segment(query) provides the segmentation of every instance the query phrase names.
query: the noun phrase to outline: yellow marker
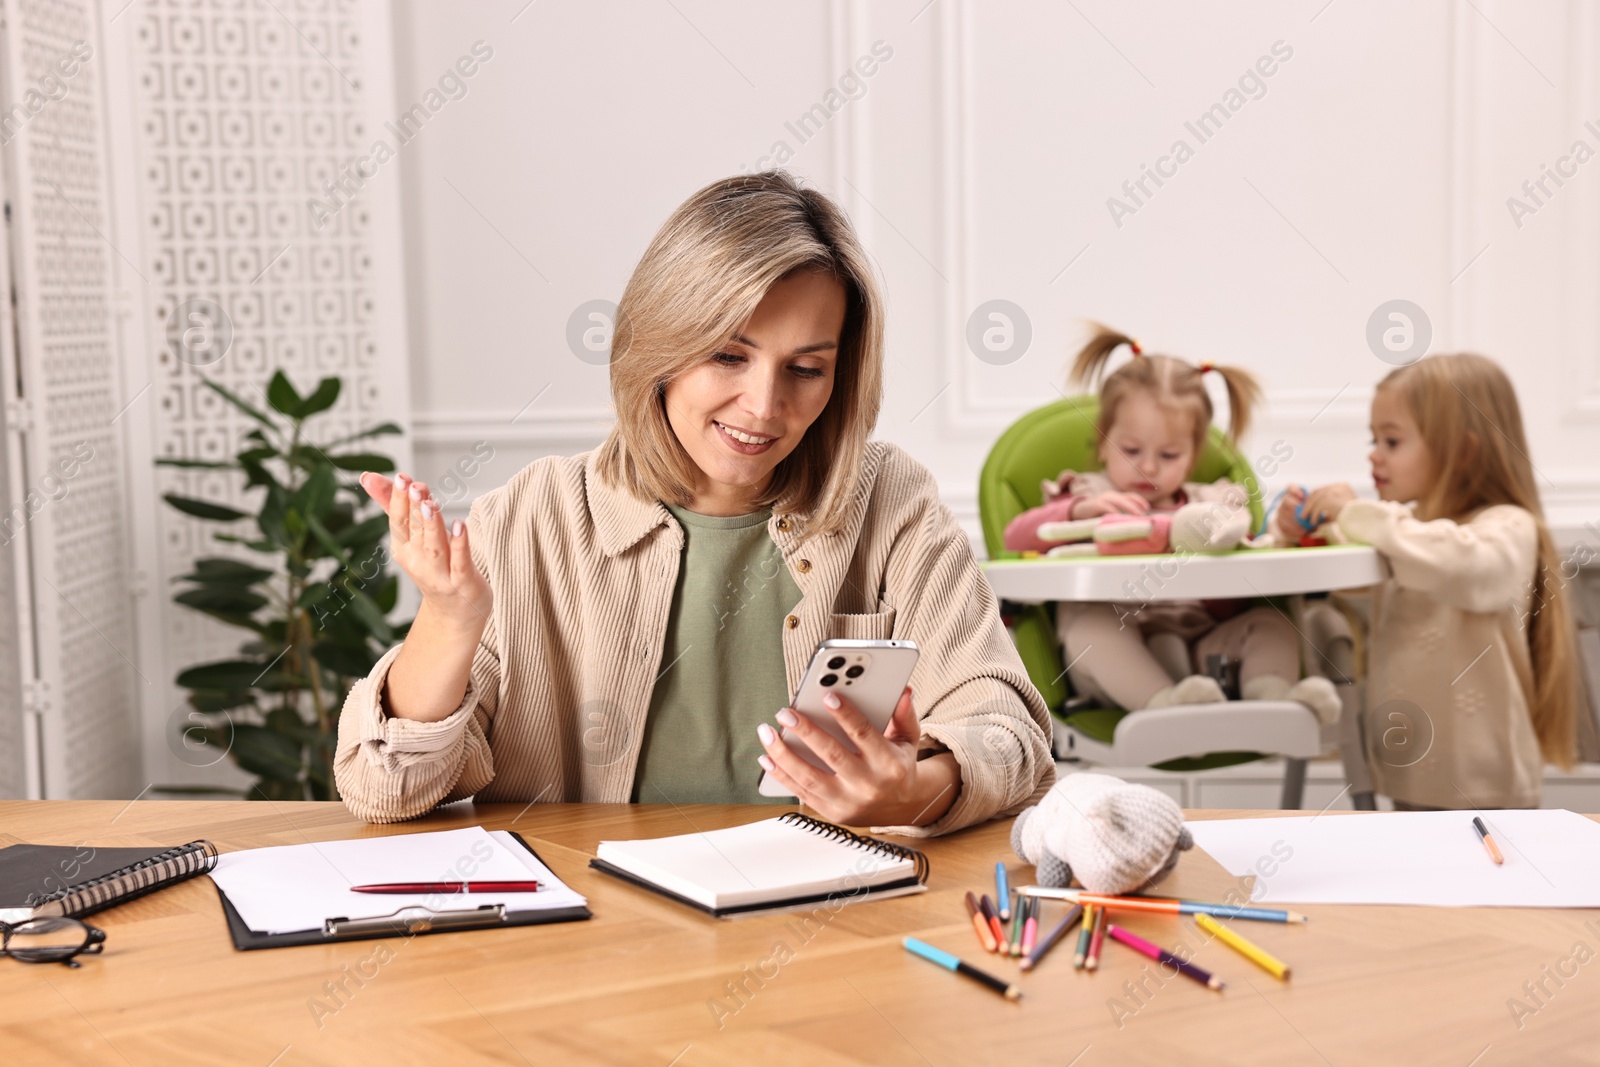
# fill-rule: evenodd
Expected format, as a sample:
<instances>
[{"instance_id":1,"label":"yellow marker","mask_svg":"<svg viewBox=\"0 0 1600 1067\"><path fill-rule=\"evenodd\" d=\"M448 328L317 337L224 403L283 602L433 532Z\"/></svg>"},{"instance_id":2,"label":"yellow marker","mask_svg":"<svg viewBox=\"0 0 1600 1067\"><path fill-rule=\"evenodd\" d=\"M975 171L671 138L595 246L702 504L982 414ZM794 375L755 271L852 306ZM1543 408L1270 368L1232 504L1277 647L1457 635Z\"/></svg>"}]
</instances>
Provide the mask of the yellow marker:
<instances>
[{"instance_id":1,"label":"yellow marker","mask_svg":"<svg viewBox=\"0 0 1600 1067\"><path fill-rule=\"evenodd\" d=\"M1197 914L1193 917L1200 928L1212 934L1229 946L1280 980L1288 980L1290 967L1247 939L1217 922L1211 916L1204 914Z\"/></svg>"}]
</instances>

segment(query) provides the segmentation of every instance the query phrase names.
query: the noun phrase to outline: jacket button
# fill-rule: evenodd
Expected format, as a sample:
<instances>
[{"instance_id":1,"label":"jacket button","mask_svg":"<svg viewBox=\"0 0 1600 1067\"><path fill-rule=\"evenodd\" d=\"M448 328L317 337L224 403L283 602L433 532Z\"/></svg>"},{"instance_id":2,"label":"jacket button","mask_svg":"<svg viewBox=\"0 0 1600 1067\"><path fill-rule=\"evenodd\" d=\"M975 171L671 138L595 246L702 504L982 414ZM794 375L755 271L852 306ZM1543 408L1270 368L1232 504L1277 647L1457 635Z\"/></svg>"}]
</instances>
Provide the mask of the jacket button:
<instances>
[{"instance_id":1,"label":"jacket button","mask_svg":"<svg viewBox=\"0 0 1600 1067\"><path fill-rule=\"evenodd\" d=\"M802 573L808 573L811 569L811 564L809 560L805 559L800 559L797 563L797 569Z\"/></svg>"},{"instance_id":2,"label":"jacket button","mask_svg":"<svg viewBox=\"0 0 1600 1067\"><path fill-rule=\"evenodd\" d=\"M796 629L799 623L797 616L791 614L786 617L785 624L788 629Z\"/></svg>"},{"instance_id":3,"label":"jacket button","mask_svg":"<svg viewBox=\"0 0 1600 1067\"><path fill-rule=\"evenodd\" d=\"M790 520L786 517L781 517L777 520L776 527L781 531L788 531L790 528Z\"/></svg>"}]
</instances>

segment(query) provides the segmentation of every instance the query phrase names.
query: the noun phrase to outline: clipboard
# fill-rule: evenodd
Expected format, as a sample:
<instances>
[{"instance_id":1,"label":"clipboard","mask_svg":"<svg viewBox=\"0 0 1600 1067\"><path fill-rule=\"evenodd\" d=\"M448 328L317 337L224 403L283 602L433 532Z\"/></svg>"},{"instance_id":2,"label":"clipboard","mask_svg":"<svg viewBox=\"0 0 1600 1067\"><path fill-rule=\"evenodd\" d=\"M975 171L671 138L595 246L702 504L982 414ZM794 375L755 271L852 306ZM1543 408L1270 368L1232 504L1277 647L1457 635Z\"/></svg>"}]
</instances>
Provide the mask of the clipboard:
<instances>
[{"instance_id":1,"label":"clipboard","mask_svg":"<svg viewBox=\"0 0 1600 1067\"><path fill-rule=\"evenodd\" d=\"M247 926L219 885L217 891L235 949L240 951L482 929L512 927L592 919L592 912L585 906L512 912L503 904L470 909L434 911L419 905L403 906L385 915L354 918L339 916L327 918L321 928L270 934L253 931ZM507 832L540 863L545 862L518 832Z\"/></svg>"}]
</instances>

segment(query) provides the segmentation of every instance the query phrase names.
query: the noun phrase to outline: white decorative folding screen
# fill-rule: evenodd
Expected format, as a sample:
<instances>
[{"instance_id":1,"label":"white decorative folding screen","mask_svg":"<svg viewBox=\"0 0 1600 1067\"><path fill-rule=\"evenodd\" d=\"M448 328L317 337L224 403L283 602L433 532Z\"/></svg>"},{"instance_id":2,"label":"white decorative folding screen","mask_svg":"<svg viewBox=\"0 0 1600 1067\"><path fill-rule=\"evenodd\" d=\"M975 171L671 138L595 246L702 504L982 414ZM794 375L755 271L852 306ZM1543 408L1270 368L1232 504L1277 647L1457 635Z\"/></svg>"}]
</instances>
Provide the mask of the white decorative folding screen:
<instances>
[{"instance_id":1,"label":"white decorative folding screen","mask_svg":"<svg viewBox=\"0 0 1600 1067\"><path fill-rule=\"evenodd\" d=\"M330 438L383 420L409 423L398 239L398 173L387 173L320 226L309 205L370 142L389 106L388 8L379 0L146 0L99 9L87 2L0 0L7 26L4 79L9 93L22 92L81 37L90 49L60 100L48 103L4 149L7 196L28 221L7 237L21 303L16 336L22 380L37 382L32 432L6 417L7 503L14 503L55 457L88 439L95 451L62 497L29 522L35 574L31 598L24 559L0 548L0 796L39 795L26 780L24 717L8 706L26 689L35 645L51 704L41 721L44 796L134 796L150 785L227 781L229 766L187 752L178 737L187 709L173 676L194 663L234 656L244 635L172 602L174 583L200 555L250 555L211 539L222 526L182 516L159 500L164 491L256 509L231 472L154 469L156 457L230 459L249 425L199 381L203 375L264 406L260 391L278 368L306 391L325 375L344 379L340 402L313 425ZM175 342L197 301L210 302L232 331L227 346L199 352ZM379 447L407 462L410 442L389 437Z\"/></svg>"},{"instance_id":2,"label":"white decorative folding screen","mask_svg":"<svg viewBox=\"0 0 1600 1067\"><path fill-rule=\"evenodd\" d=\"M97 63L95 5L87 0L0 0L0 137L8 218L6 284L16 300L3 316L6 470L1 539L6 540L4 651L0 676L5 755L0 757L0 787L9 795L132 796L138 788L137 729L142 682L136 666L129 578L129 511L124 489L124 450L117 421L122 403L114 323L115 304L106 173L103 66Z\"/></svg>"}]
</instances>

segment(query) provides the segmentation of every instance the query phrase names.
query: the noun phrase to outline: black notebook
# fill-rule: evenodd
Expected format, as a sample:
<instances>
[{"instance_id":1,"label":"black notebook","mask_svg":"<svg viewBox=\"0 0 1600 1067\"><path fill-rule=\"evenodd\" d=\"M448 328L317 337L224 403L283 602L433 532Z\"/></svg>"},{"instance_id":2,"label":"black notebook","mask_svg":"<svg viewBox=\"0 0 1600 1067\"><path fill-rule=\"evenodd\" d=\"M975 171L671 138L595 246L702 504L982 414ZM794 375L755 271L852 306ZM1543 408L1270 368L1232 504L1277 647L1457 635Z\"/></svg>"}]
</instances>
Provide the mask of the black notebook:
<instances>
[{"instance_id":1,"label":"black notebook","mask_svg":"<svg viewBox=\"0 0 1600 1067\"><path fill-rule=\"evenodd\" d=\"M801 908L835 900L847 903L923 891L930 870L926 856L913 848L854 833L837 825L791 811L779 817L725 829L660 838L624 841L602 841L590 866L720 917Z\"/></svg>"},{"instance_id":2,"label":"black notebook","mask_svg":"<svg viewBox=\"0 0 1600 1067\"><path fill-rule=\"evenodd\" d=\"M19 844L0 848L0 920L17 922L34 917L57 916L83 917L209 871L216 864L217 850L209 841L200 840L165 850L142 848Z\"/></svg>"}]
</instances>

